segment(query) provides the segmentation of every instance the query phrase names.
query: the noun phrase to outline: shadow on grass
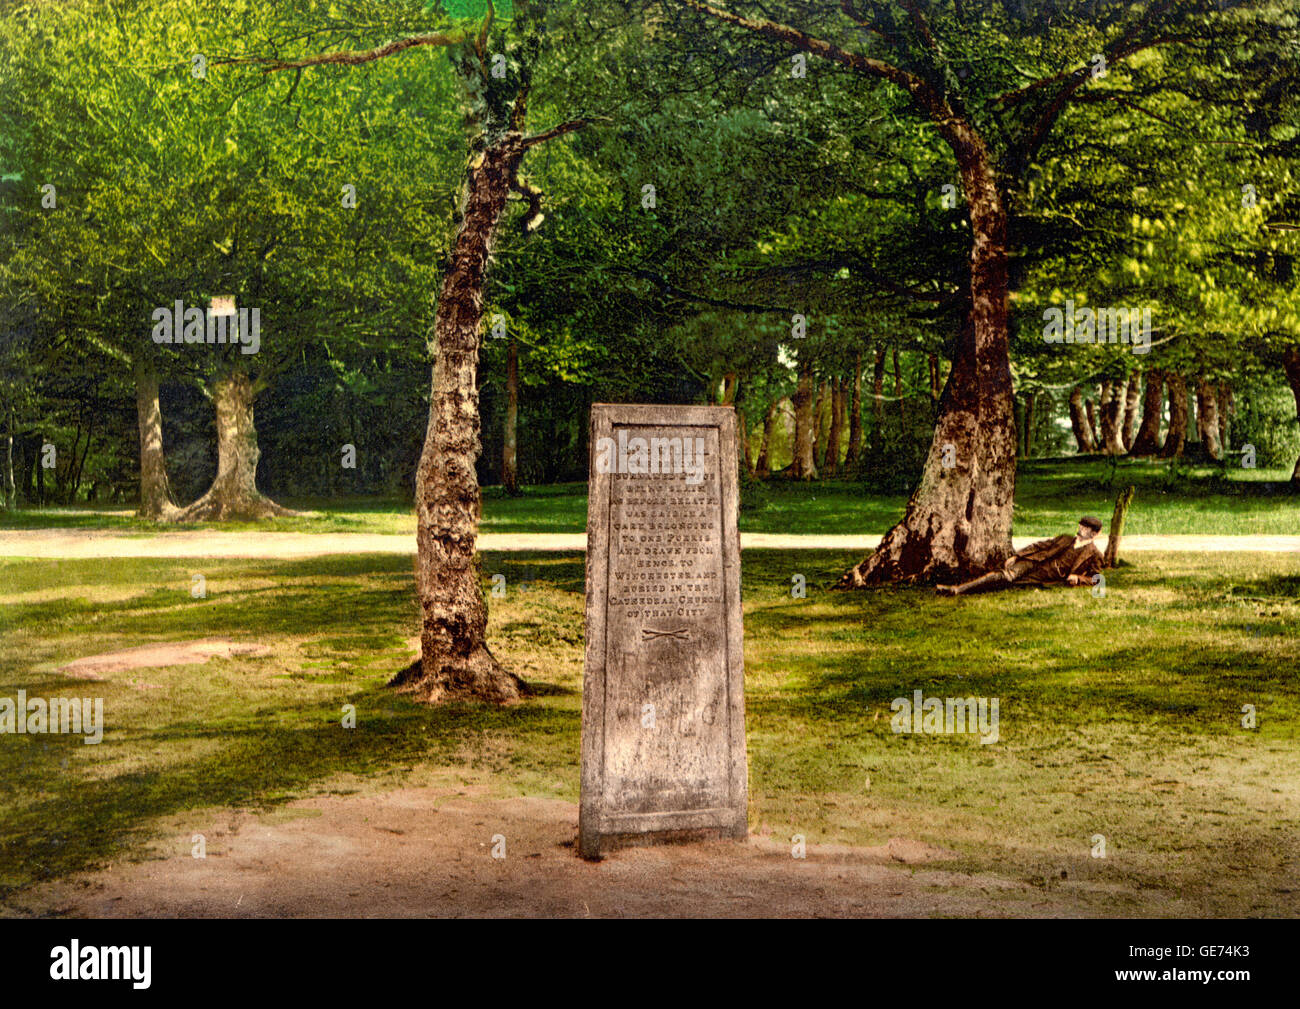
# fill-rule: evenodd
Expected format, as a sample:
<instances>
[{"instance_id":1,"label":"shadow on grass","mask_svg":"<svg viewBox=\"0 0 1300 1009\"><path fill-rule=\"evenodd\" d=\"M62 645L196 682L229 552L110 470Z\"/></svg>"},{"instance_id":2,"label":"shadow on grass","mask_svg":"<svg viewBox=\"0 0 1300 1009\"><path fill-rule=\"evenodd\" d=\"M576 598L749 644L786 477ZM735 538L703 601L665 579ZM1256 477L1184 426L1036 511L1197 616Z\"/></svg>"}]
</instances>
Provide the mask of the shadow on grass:
<instances>
[{"instance_id":1,"label":"shadow on grass","mask_svg":"<svg viewBox=\"0 0 1300 1009\"><path fill-rule=\"evenodd\" d=\"M574 768L577 760L578 712L527 704L501 708L464 704L430 708L418 705L378 688L351 695L358 712L356 729L343 729L337 709L323 707L277 708L276 714L318 724L279 728L253 716L205 723L184 722L130 736L119 745L150 748L170 743L219 742L220 750L172 768L127 772L100 780L59 772L60 746L47 746L22 769L23 779L42 792L37 801L8 808L0 859L8 879L0 880L0 901L20 889L11 880L27 885L93 867L138 842L141 829L156 817L212 807L269 808L338 773L373 774L427 760L449 762L493 733L516 740L535 735L573 740L570 746L547 745L548 763L555 768Z\"/></svg>"}]
</instances>

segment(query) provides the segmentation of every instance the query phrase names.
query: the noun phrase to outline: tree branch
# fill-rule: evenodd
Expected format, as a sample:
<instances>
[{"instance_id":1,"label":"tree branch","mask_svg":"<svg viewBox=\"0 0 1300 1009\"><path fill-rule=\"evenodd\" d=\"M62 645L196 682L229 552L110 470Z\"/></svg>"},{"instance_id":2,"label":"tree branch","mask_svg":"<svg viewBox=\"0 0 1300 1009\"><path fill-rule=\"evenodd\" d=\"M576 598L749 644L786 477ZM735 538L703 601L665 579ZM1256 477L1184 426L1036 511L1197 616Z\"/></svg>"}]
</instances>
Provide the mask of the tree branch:
<instances>
[{"instance_id":1,"label":"tree branch","mask_svg":"<svg viewBox=\"0 0 1300 1009\"><path fill-rule=\"evenodd\" d=\"M463 30L449 33L431 33L399 39L369 50L358 50L323 53L297 60L286 61L265 57L250 57L216 61L216 65L262 65L264 73L328 64L358 65L381 59L416 46L453 46L466 40L467 35Z\"/></svg>"},{"instance_id":2,"label":"tree branch","mask_svg":"<svg viewBox=\"0 0 1300 1009\"><path fill-rule=\"evenodd\" d=\"M816 38L790 26L764 19L751 19L713 6L701 0L677 0L683 4L724 22L838 63L863 74L887 80L907 90L935 120L941 122L952 118L952 113L940 95L923 79L903 69L878 59L847 51L832 43Z\"/></svg>"},{"instance_id":3,"label":"tree branch","mask_svg":"<svg viewBox=\"0 0 1300 1009\"><path fill-rule=\"evenodd\" d=\"M591 124L598 121L613 121L608 117L596 116L574 119L558 125L547 131L523 139L521 145L524 150L572 132L582 129Z\"/></svg>"}]
</instances>

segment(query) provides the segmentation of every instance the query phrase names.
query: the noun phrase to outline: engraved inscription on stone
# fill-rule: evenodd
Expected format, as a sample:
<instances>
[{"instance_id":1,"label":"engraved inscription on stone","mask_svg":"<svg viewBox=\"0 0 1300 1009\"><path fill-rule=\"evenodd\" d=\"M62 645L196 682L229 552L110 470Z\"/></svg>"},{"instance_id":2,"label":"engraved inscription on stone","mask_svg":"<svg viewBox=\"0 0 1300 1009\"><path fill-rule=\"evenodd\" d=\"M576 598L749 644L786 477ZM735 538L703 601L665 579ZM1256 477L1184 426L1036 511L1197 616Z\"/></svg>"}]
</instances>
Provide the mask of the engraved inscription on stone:
<instances>
[{"instance_id":1,"label":"engraved inscription on stone","mask_svg":"<svg viewBox=\"0 0 1300 1009\"><path fill-rule=\"evenodd\" d=\"M588 534L588 631L583 720L583 801L580 845L584 855L598 854L604 839L685 831L744 836L746 797L736 509L734 416L728 408L600 406L593 408L593 454Z\"/></svg>"}]
</instances>

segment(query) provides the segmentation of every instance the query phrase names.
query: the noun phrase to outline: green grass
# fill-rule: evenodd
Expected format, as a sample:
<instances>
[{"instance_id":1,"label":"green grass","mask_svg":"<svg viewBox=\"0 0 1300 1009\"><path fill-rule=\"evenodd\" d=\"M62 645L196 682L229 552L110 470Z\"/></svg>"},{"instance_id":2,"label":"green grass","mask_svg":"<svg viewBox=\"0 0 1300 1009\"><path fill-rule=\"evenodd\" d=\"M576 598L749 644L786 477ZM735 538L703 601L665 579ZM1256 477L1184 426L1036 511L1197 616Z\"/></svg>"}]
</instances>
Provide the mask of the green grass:
<instances>
[{"instance_id":1,"label":"green grass","mask_svg":"<svg viewBox=\"0 0 1300 1009\"><path fill-rule=\"evenodd\" d=\"M1300 494L1278 488L1289 480L1289 471L1193 468L1172 475L1166 462L1080 459L1024 463L1018 476L1014 534L1043 538L1072 528L1081 514L1094 513L1108 520L1117 491L1130 482L1139 488L1126 528L1129 534L1166 534L1274 535L1300 532ZM224 531L347 532L414 535L415 519L409 501L374 499L301 499L282 502L310 513L300 517L251 522L167 526L135 519L128 507L111 511L89 507L24 510L0 514L0 529L104 529L140 536L213 527ZM808 534L880 534L897 521L906 506L906 495L869 494L860 482L831 479L806 485L773 480L748 497L739 521L742 532ZM484 489L482 531L505 533L580 533L586 529L586 485L573 483L526 488L520 497L507 497L498 486Z\"/></svg>"},{"instance_id":2,"label":"green grass","mask_svg":"<svg viewBox=\"0 0 1300 1009\"><path fill-rule=\"evenodd\" d=\"M1030 591L948 600L911 588L836 595L821 589L857 557L833 552L746 551L743 576L751 828L821 843L876 845L896 836L918 838L959 853L954 867L1057 886L1063 870L1097 914L1294 915L1300 806L1300 579L1294 558L1280 555L1148 554L1111 574L1105 598L1086 590ZM285 562L131 560L50 562L0 559L0 696L103 696L107 727L100 746L61 736L0 736L4 813L0 821L0 899L15 911L30 884L142 853L150 837L187 810L231 806L267 809L286 799L344 787L379 789L433 768L487 776L501 793L578 799L584 563L576 554L486 554L483 577L505 573L509 594L492 602L490 632L495 654L545 690L518 706L498 710L474 705L425 708L391 694L382 684L410 658L402 643L416 628L410 559L355 555ZM110 674L101 682L71 680L53 670L73 658L153 642L219 635L267 644L272 655ZM1000 698L1000 742L984 747L969 736L901 736L890 731L890 701L918 689L927 695ZM207 599L190 598L190 575L207 576ZM1090 857L1092 835L1107 837L1108 858ZM807 578L808 598L790 598L791 577ZM1244 704L1256 705L1258 729L1241 728ZM357 728L341 728L341 706L357 708Z\"/></svg>"}]
</instances>

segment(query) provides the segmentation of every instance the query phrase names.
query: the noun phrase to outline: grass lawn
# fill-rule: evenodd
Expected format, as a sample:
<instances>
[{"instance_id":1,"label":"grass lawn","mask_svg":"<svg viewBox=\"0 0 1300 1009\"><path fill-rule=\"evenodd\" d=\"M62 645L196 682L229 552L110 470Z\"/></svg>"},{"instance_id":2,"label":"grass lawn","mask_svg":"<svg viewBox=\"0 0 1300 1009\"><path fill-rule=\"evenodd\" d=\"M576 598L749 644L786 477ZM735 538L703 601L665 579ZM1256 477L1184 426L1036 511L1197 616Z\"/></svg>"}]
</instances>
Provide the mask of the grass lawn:
<instances>
[{"instance_id":1,"label":"grass lawn","mask_svg":"<svg viewBox=\"0 0 1300 1009\"><path fill-rule=\"evenodd\" d=\"M1272 535L1300 533L1300 494L1277 488L1289 481L1290 471L1191 469L1174 478L1165 462L1081 459L1022 463L1018 477L1014 535L1044 537L1072 529L1081 513L1094 513L1108 521L1118 491L1131 482L1139 489L1126 528L1128 534L1166 534ZM408 501L373 499L301 499L282 502L311 514L300 517L241 523L203 523L178 527L137 520L129 507L84 506L0 512L0 529L51 528L101 529L139 535L199 528L257 531L414 534L415 517ZM867 493L860 483L843 480L798 484L777 480L764 485L748 499L739 520L742 532L809 534L880 534L901 517L907 496ZM525 488L523 495L511 499L496 486L484 489L482 531L506 533L583 532L586 524L586 486L576 483Z\"/></svg>"},{"instance_id":2,"label":"grass lawn","mask_svg":"<svg viewBox=\"0 0 1300 1009\"><path fill-rule=\"evenodd\" d=\"M901 835L959 852L951 868L993 872L1051 889L1088 882L1089 911L1142 916L1158 898L1187 916L1296 915L1300 875L1300 578L1294 558L1275 554L1148 554L1113 573L1103 599L1088 591L1018 592L946 601L919 589L833 595L819 589L859 557L835 552L746 551L743 578L752 830L824 844L876 845ZM427 709L391 695L382 684L410 658L403 643L417 628L411 565L405 557L342 556L296 561L0 561L0 697L102 696L107 726L100 746L69 736L0 736L0 776L5 794L0 830L0 905L21 906L24 886L141 853L145 841L186 810L231 806L266 809L289 797L332 791L379 790L436 767L489 776L498 793L577 799L583 624L583 561L577 554L485 554L484 577L506 573L508 597L492 600L490 633L496 655L543 689L521 705L499 710L469 704ZM74 658L149 643L220 635L269 645L272 655L106 674L102 682L70 680L53 669ZM1000 698L1000 740L986 747L970 736L894 735L889 702L918 688L928 696ZM208 598L190 598L190 575L206 574ZM808 579L807 599L788 595L796 572ZM341 728L341 706L356 705L357 728ZM1241 727L1245 704L1256 706L1258 728ZM1106 858L1090 856L1096 834L1106 837Z\"/></svg>"}]
</instances>

